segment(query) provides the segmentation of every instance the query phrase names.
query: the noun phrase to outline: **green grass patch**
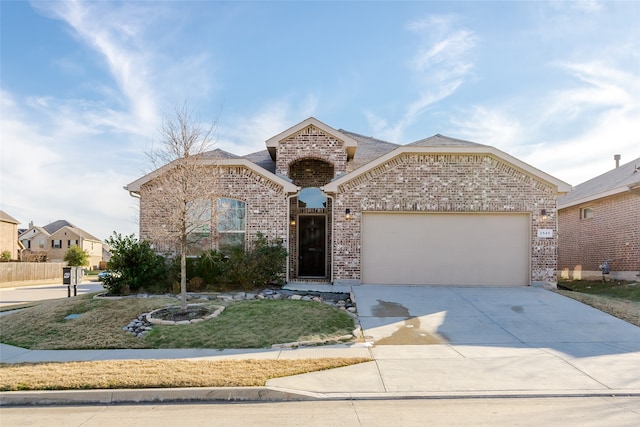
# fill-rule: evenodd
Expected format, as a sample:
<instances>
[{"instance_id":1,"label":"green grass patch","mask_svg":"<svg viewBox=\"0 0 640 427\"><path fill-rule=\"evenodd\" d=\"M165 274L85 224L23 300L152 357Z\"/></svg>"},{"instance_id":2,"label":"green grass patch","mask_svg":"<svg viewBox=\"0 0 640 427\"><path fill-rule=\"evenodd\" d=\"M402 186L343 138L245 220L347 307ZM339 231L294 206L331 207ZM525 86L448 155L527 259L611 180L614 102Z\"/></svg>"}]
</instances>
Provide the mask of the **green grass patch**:
<instances>
[{"instance_id":1,"label":"green grass patch","mask_svg":"<svg viewBox=\"0 0 640 427\"><path fill-rule=\"evenodd\" d=\"M166 298L125 298L116 300L94 299L92 294L69 298L46 301L29 308L0 317L1 341L6 344L32 349L195 348L265 348L274 344L317 339L335 338L352 333L354 321L347 313L325 304L313 302L284 300L261 300L229 303L227 308L219 317L203 322L189 325L157 326L142 340L121 329L141 314L152 310L177 304L177 300ZM64 318L71 314L80 314L77 318L70 320Z\"/></svg>"},{"instance_id":2,"label":"green grass patch","mask_svg":"<svg viewBox=\"0 0 640 427\"><path fill-rule=\"evenodd\" d=\"M93 295L84 295L70 298L46 301L32 307L0 317L1 341L4 343L30 349L89 349L112 348L149 348L148 344L123 331L122 327L142 313L171 304L175 304L175 300L163 298L130 298L118 300L93 299ZM71 320L63 319L70 314L81 314L78 318Z\"/></svg>"},{"instance_id":3,"label":"green grass patch","mask_svg":"<svg viewBox=\"0 0 640 427\"><path fill-rule=\"evenodd\" d=\"M217 318L192 325L156 326L143 340L154 348L264 348L276 344L298 341L334 339L351 333L354 327L354 319L343 311L321 303L306 301L278 300L258 300L231 303Z\"/></svg>"},{"instance_id":4,"label":"green grass patch","mask_svg":"<svg viewBox=\"0 0 640 427\"><path fill-rule=\"evenodd\" d=\"M640 285L636 282L620 280L608 280L604 282L600 281L576 280L560 280L558 284L560 288L564 287L568 290L594 295L613 297L624 299L630 301L640 302Z\"/></svg>"}]
</instances>

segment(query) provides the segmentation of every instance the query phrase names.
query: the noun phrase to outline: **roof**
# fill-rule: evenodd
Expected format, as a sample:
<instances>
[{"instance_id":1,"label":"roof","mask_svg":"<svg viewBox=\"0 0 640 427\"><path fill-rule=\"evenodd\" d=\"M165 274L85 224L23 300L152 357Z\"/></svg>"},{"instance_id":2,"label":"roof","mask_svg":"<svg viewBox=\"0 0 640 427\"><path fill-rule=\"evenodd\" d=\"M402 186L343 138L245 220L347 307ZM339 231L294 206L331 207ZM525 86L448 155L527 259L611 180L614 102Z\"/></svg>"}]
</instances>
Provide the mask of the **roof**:
<instances>
[{"instance_id":1,"label":"roof","mask_svg":"<svg viewBox=\"0 0 640 427\"><path fill-rule=\"evenodd\" d=\"M629 191L633 189L640 188L640 157L574 187L572 191L558 199L558 205L559 209L565 208L599 199L605 197Z\"/></svg>"},{"instance_id":2,"label":"roof","mask_svg":"<svg viewBox=\"0 0 640 427\"><path fill-rule=\"evenodd\" d=\"M0 210L0 221L2 222L6 222L10 223L19 224L20 222L2 210Z\"/></svg>"},{"instance_id":3,"label":"roof","mask_svg":"<svg viewBox=\"0 0 640 427\"><path fill-rule=\"evenodd\" d=\"M55 233L61 229L67 227L71 229L78 235L84 239L88 240L101 241L98 238L65 220L58 220L42 227L45 231L51 235Z\"/></svg>"},{"instance_id":4,"label":"roof","mask_svg":"<svg viewBox=\"0 0 640 427\"><path fill-rule=\"evenodd\" d=\"M433 147L487 147L486 145L480 144L473 142L468 141L444 136L440 134L436 134L436 135L416 141L412 143L408 144L408 146Z\"/></svg>"}]
</instances>

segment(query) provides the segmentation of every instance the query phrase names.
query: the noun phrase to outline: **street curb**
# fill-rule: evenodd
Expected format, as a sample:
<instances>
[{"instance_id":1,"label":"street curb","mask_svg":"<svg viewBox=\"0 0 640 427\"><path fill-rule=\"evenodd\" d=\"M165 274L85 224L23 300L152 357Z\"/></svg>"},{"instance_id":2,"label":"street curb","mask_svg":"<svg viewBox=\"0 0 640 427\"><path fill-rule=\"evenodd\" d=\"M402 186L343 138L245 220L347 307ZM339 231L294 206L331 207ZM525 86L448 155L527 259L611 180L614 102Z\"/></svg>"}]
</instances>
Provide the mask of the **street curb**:
<instances>
[{"instance_id":1,"label":"street curb","mask_svg":"<svg viewBox=\"0 0 640 427\"><path fill-rule=\"evenodd\" d=\"M482 399L517 398L574 398L597 397L640 397L640 390L631 389L613 390L561 390L547 391L531 390L527 391L519 390L509 391L409 392L349 393L319 393L264 387L213 387L211 388L193 388L86 390L32 391L0 392L0 406L81 405L136 404L156 403L233 402L265 402L337 400L389 400Z\"/></svg>"}]
</instances>

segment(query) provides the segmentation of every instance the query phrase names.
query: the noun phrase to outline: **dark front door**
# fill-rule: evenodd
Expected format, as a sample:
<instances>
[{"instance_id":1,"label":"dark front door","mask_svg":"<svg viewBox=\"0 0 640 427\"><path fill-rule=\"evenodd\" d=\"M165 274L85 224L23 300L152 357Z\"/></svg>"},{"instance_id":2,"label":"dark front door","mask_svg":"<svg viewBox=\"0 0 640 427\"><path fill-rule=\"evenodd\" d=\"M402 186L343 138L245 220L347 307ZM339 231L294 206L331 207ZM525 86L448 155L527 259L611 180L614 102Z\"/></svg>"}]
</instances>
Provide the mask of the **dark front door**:
<instances>
[{"instance_id":1,"label":"dark front door","mask_svg":"<svg viewBox=\"0 0 640 427\"><path fill-rule=\"evenodd\" d=\"M299 217L299 232L298 241L299 267L298 276L317 277L325 277L326 230L326 219L324 215L304 215Z\"/></svg>"}]
</instances>

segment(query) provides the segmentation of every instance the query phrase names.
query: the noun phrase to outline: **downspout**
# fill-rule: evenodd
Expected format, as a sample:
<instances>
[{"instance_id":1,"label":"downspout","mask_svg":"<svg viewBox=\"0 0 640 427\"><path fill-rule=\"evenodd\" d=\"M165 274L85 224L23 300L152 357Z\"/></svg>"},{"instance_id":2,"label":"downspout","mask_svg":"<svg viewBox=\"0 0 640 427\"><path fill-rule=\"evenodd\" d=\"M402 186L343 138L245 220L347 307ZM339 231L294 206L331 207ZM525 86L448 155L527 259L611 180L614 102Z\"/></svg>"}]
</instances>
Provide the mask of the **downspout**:
<instances>
[{"instance_id":1,"label":"downspout","mask_svg":"<svg viewBox=\"0 0 640 427\"><path fill-rule=\"evenodd\" d=\"M141 199L141 198L140 194L132 191L129 191L129 195L134 198Z\"/></svg>"}]
</instances>

